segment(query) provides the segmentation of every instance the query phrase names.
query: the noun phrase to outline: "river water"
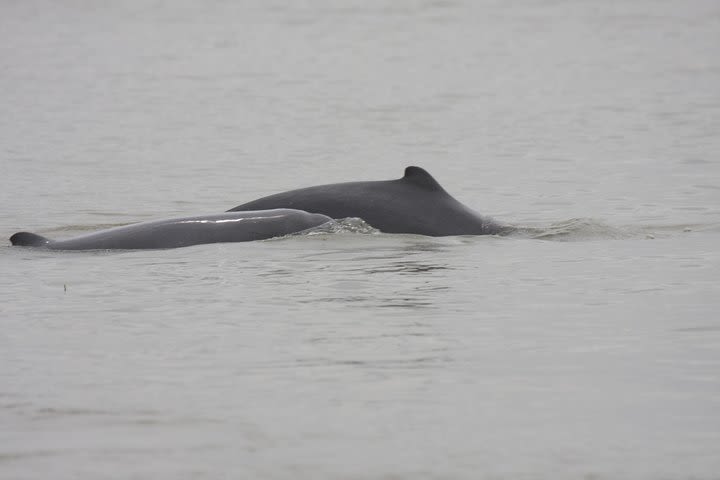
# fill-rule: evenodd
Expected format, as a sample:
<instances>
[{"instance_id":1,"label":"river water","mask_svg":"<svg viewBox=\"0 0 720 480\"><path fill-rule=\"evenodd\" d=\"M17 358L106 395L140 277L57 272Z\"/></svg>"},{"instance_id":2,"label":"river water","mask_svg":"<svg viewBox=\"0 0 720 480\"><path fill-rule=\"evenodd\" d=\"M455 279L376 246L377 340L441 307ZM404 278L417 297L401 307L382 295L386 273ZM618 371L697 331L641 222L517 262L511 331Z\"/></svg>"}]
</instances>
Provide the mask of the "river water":
<instances>
[{"instance_id":1,"label":"river water","mask_svg":"<svg viewBox=\"0 0 720 480\"><path fill-rule=\"evenodd\" d=\"M486 215L525 228L522 235L436 238L344 230L251 243L204 245L175 250L122 252L50 252L0 245L0 477L4 479L205 479L232 478L293 479L720 479L720 5L716 0L607 2L412 0L382 1L149 1L99 2L1 1L0 7L0 235L27 229L55 238L136 221L219 212L263 195L321 183L399 178L406 165L424 166L455 197Z\"/></svg>"}]
</instances>

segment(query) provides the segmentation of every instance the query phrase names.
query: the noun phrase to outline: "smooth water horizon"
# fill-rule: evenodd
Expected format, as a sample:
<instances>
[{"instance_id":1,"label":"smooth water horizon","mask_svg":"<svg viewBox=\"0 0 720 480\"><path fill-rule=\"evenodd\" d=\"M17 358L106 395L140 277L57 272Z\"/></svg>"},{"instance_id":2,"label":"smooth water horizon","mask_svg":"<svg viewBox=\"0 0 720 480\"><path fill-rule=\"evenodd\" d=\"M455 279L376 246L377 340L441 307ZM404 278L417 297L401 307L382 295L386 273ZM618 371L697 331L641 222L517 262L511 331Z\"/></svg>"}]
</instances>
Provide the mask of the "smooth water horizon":
<instances>
[{"instance_id":1,"label":"smooth water horizon","mask_svg":"<svg viewBox=\"0 0 720 480\"><path fill-rule=\"evenodd\" d=\"M423 166L452 196L481 213L519 228L509 236L431 237L379 233L355 219L342 222L338 228L256 242L203 245L167 250L63 252L0 245L0 479L220 479L720 479L720 100L720 5L715 0L606 2L425 0L312 2L130 1L108 4L31 0L0 3L0 177L2 196L0 237L24 230L58 238L146 220L218 213L264 195L323 183L400 178L408 165Z\"/></svg>"}]
</instances>

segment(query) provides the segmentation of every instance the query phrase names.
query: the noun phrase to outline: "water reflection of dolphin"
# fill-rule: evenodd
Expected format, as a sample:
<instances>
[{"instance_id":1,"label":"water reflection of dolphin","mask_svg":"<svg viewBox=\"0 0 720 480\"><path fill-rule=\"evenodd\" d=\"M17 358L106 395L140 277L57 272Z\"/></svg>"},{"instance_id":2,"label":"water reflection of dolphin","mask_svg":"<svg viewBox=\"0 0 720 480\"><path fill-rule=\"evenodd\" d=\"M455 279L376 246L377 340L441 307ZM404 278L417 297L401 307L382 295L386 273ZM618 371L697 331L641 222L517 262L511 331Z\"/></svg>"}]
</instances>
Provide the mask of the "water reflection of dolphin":
<instances>
[{"instance_id":1,"label":"water reflection of dolphin","mask_svg":"<svg viewBox=\"0 0 720 480\"><path fill-rule=\"evenodd\" d=\"M511 228L479 214L462 204L445 191L439 183L426 171L419 167L411 166L406 168L404 176L398 180L354 182L323 185L293 190L265 197L237 206L229 211L241 211L277 208L293 208L321 214L337 219L349 217L359 217L374 228L386 233L408 233L432 236L498 234L507 232Z\"/></svg>"},{"instance_id":2,"label":"water reflection of dolphin","mask_svg":"<svg viewBox=\"0 0 720 480\"><path fill-rule=\"evenodd\" d=\"M331 221L328 216L289 209L274 209L272 210L238 212L151 221L112 228L69 239L54 241L33 233L21 232L14 234L10 239L12 245L42 247L57 250L149 249L160 249L182 247L200 244L249 241L281 236L309 229Z\"/></svg>"}]
</instances>

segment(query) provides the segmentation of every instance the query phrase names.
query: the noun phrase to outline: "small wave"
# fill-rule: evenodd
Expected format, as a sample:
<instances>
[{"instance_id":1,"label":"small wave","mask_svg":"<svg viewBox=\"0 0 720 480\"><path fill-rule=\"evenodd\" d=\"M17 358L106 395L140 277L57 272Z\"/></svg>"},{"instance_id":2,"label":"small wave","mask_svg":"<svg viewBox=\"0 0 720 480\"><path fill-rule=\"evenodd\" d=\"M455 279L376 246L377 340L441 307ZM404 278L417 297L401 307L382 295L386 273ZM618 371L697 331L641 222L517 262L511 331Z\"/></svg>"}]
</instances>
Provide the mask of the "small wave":
<instances>
[{"instance_id":1,"label":"small wave","mask_svg":"<svg viewBox=\"0 0 720 480\"><path fill-rule=\"evenodd\" d=\"M615 226L599 220L590 218L574 218L550 224L546 226L516 226L509 235L535 239L561 241L578 241L612 239L629 239L638 238L651 239L667 237L695 231L707 230L707 226L699 225L667 225L659 226L645 225Z\"/></svg>"},{"instance_id":2,"label":"small wave","mask_svg":"<svg viewBox=\"0 0 720 480\"><path fill-rule=\"evenodd\" d=\"M344 234L342 233L359 234L380 234L380 231L372 227L363 220L359 218L343 218L345 219L333 220L317 227L301 232L304 235Z\"/></svg>"},{"instance_id":3,"label":"small wave","mask_svg":"<svg viewBox=\"0 0 720 480\"><path fill-rule=\"evenodd\" d=\"M576 241L596 239L619 239L630 238L636 235L624 228L613 226L601 221L590 218L574 218L539 227L531 226L518 226L512 234L514 236L520 236L534 239L568 241Z\"/></svg>"}]
</instances>

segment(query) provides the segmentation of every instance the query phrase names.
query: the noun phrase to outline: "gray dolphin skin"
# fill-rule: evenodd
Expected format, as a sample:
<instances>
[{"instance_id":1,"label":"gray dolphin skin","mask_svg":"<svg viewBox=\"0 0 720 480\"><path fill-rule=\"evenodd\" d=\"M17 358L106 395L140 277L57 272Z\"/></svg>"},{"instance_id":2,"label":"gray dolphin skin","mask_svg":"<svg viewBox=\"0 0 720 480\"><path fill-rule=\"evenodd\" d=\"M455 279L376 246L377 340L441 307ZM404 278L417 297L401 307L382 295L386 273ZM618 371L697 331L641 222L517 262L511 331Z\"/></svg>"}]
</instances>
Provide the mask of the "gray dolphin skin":
<instances>
[{"instance_id":1,"label":"gray dolphin skin","mask_svg":"<svg viewBox=\"0 0 720 480\"><path fill-rule=\"evenodd\" d=\"M242 211L275 208L293 208L326 215L335 219L351 217L359 217L374 228L387 233L404 233L434 236L503 234L512 231L511 227L482 216L453 198L428 172L418 166L410 166L405 169L404 176L397 180L353 182L323 185L293 190L261 198L235 207L228 211Z\"/></svg>"},{"instance_id":2,"label":"gray dolphin skin","mask_svg":"<svg viewBox=\"0 0 720 480\"><path fill-rule=\"evenodd\" d=\"M39 247L58 250L155 249L167 249L202 244L230 242L241 242L266 239L303 231L333 221L325 215L290 209L266 209L268 210L238 212L151 221L112 228L69 239L54 241L33 233L21 232L15 234L9 239L13 245Z\"/></svg>"}]
</instances>

